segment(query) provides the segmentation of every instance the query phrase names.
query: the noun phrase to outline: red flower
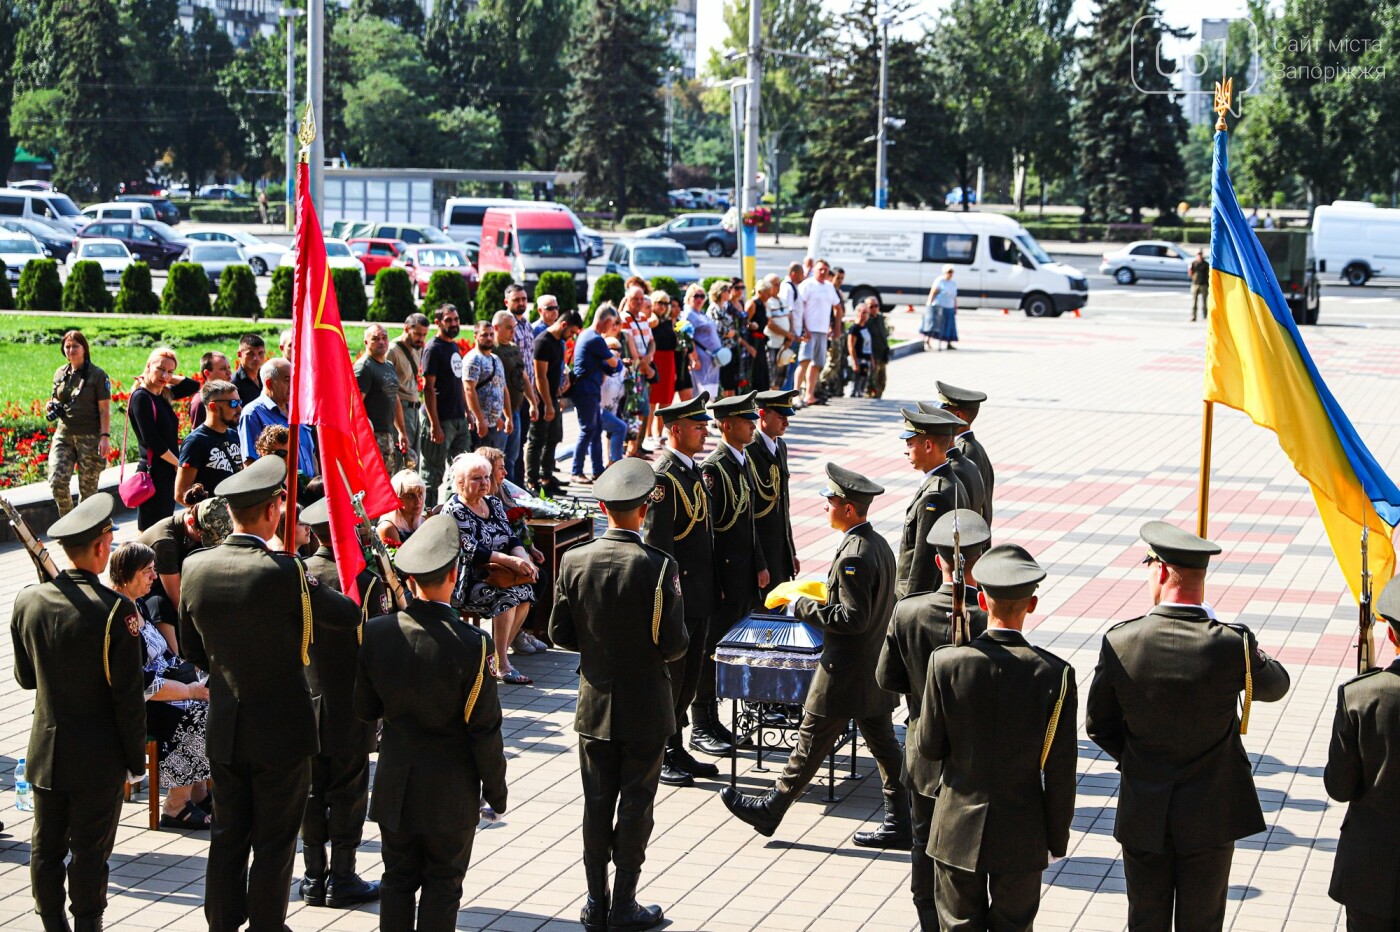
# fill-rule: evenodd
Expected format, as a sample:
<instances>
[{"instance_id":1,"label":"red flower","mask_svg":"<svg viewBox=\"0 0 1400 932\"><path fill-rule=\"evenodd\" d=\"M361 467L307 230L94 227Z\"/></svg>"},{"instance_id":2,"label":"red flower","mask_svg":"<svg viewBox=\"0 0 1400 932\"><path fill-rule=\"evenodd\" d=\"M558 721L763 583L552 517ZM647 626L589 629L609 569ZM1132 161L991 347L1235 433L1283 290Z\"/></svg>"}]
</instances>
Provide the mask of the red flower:
<instances>
[{"instance_id":1,"label":"red flower","mask_svg":"<svg viewBox=\"0 0 1400 932\"><path fill-rule=\"evenodd\" d=\"M515 522L524 519L530 515L529 510L523 507L518 506L507 509L506 515L509 522Z\"/></svg>"}]
</instances>

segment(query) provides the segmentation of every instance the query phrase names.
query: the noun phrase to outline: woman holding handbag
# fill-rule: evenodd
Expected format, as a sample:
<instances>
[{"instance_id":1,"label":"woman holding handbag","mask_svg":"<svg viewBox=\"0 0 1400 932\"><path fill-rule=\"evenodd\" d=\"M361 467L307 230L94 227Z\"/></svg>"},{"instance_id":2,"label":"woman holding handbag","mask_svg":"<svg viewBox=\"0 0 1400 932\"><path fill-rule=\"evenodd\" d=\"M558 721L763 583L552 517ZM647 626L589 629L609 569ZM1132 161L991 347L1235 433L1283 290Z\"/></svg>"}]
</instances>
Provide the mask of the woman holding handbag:
<instances>
[{"instance_id":1,"label":"woman holding handbag","mask_svg":"<svg viewBox=\"0 0 1400 932\"><path fill-rule=\"evenodd\" d=\"M173 400L190 397L199 391L199 382L176 374L177 356L169 347L159 347L151 352L143 373L129 399L127 412L129 425L138 442L137 476L127 479L124 474L120 489L124 504L138 509L138 530L143 530L174 513L176 503L174 495L180 442L178 417L172 405ZM123 443L123 462L126 439L124 432ZM139 481L138 476L146 476L146 482Z\"/></svg>"}]
</instances>

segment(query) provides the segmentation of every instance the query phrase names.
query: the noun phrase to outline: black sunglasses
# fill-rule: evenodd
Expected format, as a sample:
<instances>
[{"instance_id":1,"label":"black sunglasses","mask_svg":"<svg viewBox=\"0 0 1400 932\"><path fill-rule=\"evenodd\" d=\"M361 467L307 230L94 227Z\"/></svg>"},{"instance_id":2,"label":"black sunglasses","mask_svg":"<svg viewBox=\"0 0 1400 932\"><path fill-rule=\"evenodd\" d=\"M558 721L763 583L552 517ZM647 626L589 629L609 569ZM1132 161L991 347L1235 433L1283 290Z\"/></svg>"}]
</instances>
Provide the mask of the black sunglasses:
<instances>
[{"instance_id":1,"label":"black sunglasses","mask_svg":"<svg viewBox=\"0 0 1400 932\"><path fill-rule=\"evenodd\" d=\"M225 404L231 409L235 410L240 408L242 403L240 398L234 398L230 399L215 399L210 402L214 404Z\"/></svg>"}]
</instances>

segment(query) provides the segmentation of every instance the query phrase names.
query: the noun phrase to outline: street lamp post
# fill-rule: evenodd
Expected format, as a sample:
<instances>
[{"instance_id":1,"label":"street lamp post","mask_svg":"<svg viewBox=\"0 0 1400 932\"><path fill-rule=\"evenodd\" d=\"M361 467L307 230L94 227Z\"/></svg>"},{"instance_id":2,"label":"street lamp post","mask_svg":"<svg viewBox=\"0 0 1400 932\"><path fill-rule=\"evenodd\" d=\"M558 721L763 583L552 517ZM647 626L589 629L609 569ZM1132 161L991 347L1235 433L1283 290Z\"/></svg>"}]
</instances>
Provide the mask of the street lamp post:
<instances>
[{"instance_id":1,"label":"street lamp post","mask_svg":"<svg viewBox=\"0 0 1400 932\"><path fill-rule=\"evenodd\" d=\"M878 120L876 139L877 147L877 154L875 188L875 207L882 209L887 208L888 196L886 142L887 127L889 30L892 17L885 16L879 20L881 28L881 65L879 87Z\"/></svg>"},{"instance_id":2,"label":"street lamp post","mask_svg":"<svg viewBox=\"0 0 1400 932\"><path fill-rule=\"evenodd\" d=\"M295 83L296 19L303 14L299 8L284 7L278 10L279 17L290 21L286 24L287 44L286 48L285 125L285 137L284 144L285 165L284 169L285 181L284 197L285 209L284 222L287 230L294 230L294 187L293 182L297 151L296 133L297 129Z\"/></svg>"}]
</instances>

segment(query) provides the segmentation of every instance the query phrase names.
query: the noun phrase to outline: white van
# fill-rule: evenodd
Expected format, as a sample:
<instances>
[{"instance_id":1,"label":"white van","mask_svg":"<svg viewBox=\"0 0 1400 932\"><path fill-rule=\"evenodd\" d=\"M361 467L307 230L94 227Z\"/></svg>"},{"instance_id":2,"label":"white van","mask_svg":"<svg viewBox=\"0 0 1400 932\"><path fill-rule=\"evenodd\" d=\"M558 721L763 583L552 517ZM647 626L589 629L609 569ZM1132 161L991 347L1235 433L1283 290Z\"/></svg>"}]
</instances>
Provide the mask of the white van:
<instances>
[{"instance_id":1,"label":"white van","mask_svg":"<svg viewBox=\"0 0 1400 932\"><path fill-rule=\"evenodd\" d=\"M922 306L945 265L954 266L959 308L1020 308L1030 317L1053 317L1083 307L1088 301L1088 281L1077 268L1052 260L1029 233L1013 219L999 214L953 211L885 210L870 207L818 209L812 217L808 254L845 269L845 288L854 305L874 294L883 306L906 304Z\"/></svg>"},{"instance_id":2,"label":"white van","mask_svg":"<svg viewBox=\"0 0 1400 932\"><path fill-rule=\"evenodd\" d=\"M1313 245L1319 275L1327 273L1343 279L1351 286L1363 286L1369 279L1389 273L1394 276L1400 268L1400 209L1384 209L1354 202L1335 202L1315 209L1313 221Z\"/></svg>"},{"instance_id":3,"label":"white van","mask_svg":"<svg viewBox=\"0 0 1400 932\"><path fill-rule=\"evenodd\" d=\"M120 219L131 220L158 220L154 208L150 203L140 202L105 202L87 206L80 212L89 221Z\"/></svg>"},{"instance_id":4,"label":"white van","mask_svg":"<svg viewBox=\"0 0 1400 932\"><path fill-rule=\"evenodd\" d=\"M70 233L75 233L87 223L76 204L64 194L51 191L38 191L26 189L0 188L0 218L15 217L36 220Z\"/></svg>"}]
</instances>

